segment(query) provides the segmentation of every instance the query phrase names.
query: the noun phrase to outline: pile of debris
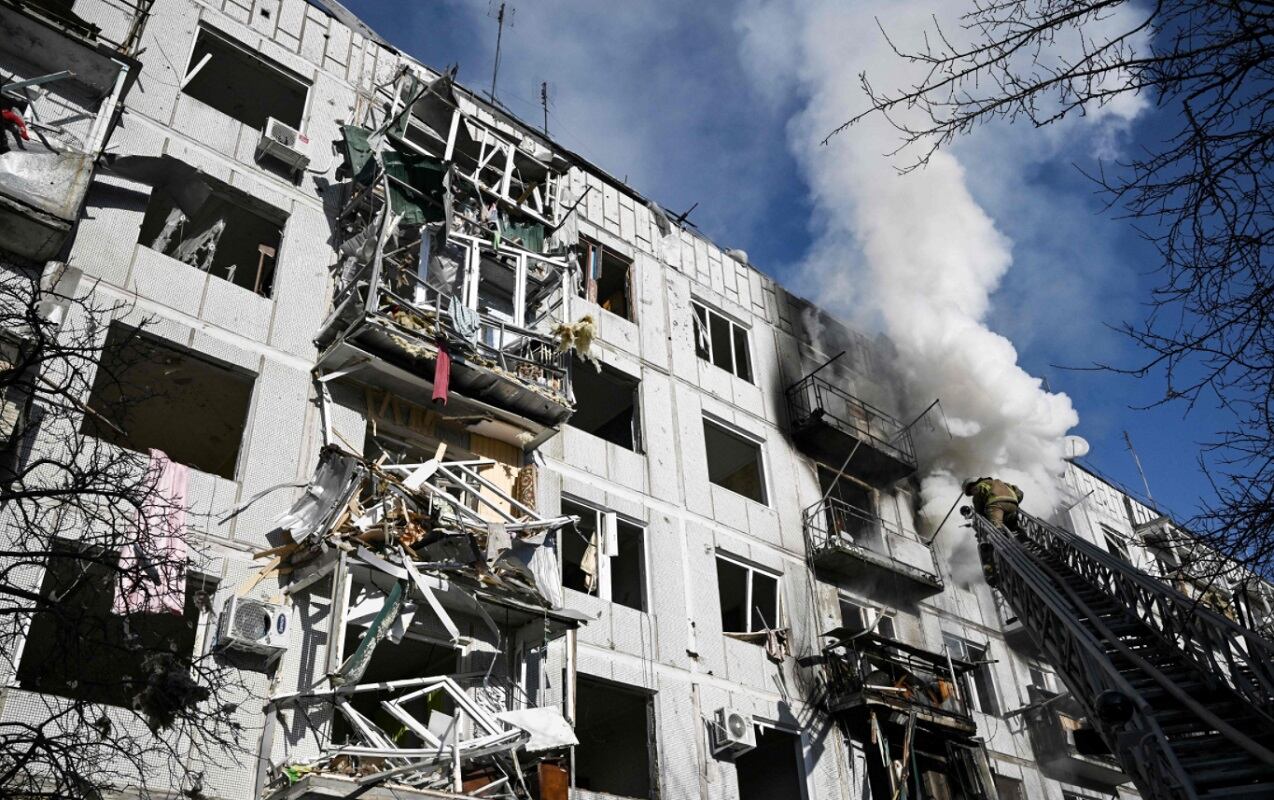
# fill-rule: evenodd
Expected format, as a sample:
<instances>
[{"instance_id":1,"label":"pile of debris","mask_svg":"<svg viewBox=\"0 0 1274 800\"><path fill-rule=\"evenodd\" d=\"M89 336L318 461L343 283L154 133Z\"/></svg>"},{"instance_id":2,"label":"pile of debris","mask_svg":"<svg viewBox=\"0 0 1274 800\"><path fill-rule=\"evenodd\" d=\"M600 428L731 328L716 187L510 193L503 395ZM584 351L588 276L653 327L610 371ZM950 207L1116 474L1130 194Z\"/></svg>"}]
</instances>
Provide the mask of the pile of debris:
<instances>
[{"instance_id":1,"label":"pile of debris","mask_svg":"<svg viewBox=\"0 0 1274 800\"><path fill-rule=\"evenodd\" d=\"M365 787L389 780L417 788L458 792L484 785L483 797L528 797L524 764L540 767L528 755L577 744L569 725L556 707L501 710L487 699L472 697L455 677L443 675L361 683L374 652L385 638L397 644L420 614L433 614L455 643L465 639L448 611L441 591L467 593L474 601L470 609L485 620L497 642L503 637L482 603L492 596L547 615L563 605L554 534L578 518L571 516L545 518L481 474L497 463L488 459L444 461L446 446L442 444L433 458L419 464L391 464L368 460L331 445L323 449L316 472L302 497L276 522L291 540L258 555L272 558L262 573L288 576L286 591L292 598L332 574L334 618L355 613L352 604L337 614L341 577L355 564L376 574L383 593L372 590L374 608L361 609L371 620L351 653L310 690L272 697L266 709L271 716L324 703L343 719L346 741L325 747L321 758L280 765L275 777L281 788L315 775L344 776Z\"/></svg>"}]
</instances>

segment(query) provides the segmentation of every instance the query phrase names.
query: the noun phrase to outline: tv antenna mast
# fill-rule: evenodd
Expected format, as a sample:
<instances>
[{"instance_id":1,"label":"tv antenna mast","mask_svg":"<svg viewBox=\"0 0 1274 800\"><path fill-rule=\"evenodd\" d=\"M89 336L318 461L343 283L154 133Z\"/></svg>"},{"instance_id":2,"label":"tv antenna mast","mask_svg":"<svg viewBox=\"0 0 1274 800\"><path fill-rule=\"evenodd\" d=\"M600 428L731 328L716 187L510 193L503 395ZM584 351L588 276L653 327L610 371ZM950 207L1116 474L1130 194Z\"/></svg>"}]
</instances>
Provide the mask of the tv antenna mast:
<instances>
[{"instance_id":1,"label":"tv antenna mast","mask_svg":"<svg viewBox=\"0 0 1274 800\"><path fill-rule=\"evenodd\" d=\"M489 97L492 103L496 103L496 88L501 56L502 36L506 21L506 9L507 3L502 0L496 9L493 0L487 16L494 16L497 21L497 39L494 58L492 81ZM513 21L517 9L509 7L507 11L507 21L510 29L514 26Z\"/></svg>"}]
</instances>

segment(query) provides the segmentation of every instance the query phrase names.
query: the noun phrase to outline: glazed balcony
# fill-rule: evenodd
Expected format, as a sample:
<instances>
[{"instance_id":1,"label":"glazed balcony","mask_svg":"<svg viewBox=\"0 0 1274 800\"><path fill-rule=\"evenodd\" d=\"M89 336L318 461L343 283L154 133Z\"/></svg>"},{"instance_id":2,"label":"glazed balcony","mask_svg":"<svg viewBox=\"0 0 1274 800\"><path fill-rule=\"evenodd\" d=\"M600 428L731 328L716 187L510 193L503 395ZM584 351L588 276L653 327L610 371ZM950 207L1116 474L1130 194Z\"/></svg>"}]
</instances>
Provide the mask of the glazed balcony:
<instances>
[{"instance_id":1,"label":"glazed balcony","mask_svg":"<svg viewBox=\"0 0 1274 800\"><path fill-rule=\"evenodd\" d=\"M913 588L925 594L940 592L944 586L932 549L916 539L892 529L878 516L833 497L829 497L803 511L803 520L807 551L820 577L845 582L904 579Z\"/></svg>"},{"instance_id":2,"label":"glazed balcony","mask_svg":"<svg viewBox=\"0 0 1274 800\"><path fill-rule=\"evenodd\" d=\"M895 418L853 396L815 373L811 373L788 388L786 393L793 438L808 455L831 464L840 464L858 447L848 468L855 474L872 482L889 483L915 472L917 463L910 431Z\"/></svg>"}]
</instances>

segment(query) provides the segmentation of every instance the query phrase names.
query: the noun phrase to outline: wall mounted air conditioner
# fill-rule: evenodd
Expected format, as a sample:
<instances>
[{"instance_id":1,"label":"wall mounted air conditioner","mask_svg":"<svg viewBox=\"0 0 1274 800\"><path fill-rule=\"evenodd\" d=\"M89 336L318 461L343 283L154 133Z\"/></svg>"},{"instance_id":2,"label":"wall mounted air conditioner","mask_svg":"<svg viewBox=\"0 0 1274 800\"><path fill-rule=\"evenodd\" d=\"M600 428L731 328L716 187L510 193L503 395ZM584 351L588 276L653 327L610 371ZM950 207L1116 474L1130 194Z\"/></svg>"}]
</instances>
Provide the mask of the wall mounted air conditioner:
<instances>
[{"instance_id":1,"label":"wall mounted air conditioner","mask_svg":"<svg viewBox=\"0 0 1274 800\"><path fill-rule=\"evenodd\" d=\"M713 755L728 753L736 755L756 748L756 731L754 721L751 715L725 708L717 709L713 731Z\"/></svg>"},{"instance_id":2,"label":"wall mounted air conditioner","mask_svg":"<svg viewBox=\"0 0 1274 800\"><path fill-rule=\"evenodd\" d=\"M296 172L304 169L310 164L310 143L308 138L295 129L273 118L268 118L256 149L256 156L258 160L265 155L269 155L291 167Z\"/></svg>"},{"instance_id":3,"label":"wall mounted air conditioner","mask_svg":"<svg viewBox=\"0 0 1274 800\"><path fill-rule=\"evenodd\" d=\"M270 656L281 654L288 646L291 634L290 629L291 615L289 606L273 604L254 599L233 596L226 601L218 623L217 636L217 646L227 649Z\"/></svg>"}]
</instances>

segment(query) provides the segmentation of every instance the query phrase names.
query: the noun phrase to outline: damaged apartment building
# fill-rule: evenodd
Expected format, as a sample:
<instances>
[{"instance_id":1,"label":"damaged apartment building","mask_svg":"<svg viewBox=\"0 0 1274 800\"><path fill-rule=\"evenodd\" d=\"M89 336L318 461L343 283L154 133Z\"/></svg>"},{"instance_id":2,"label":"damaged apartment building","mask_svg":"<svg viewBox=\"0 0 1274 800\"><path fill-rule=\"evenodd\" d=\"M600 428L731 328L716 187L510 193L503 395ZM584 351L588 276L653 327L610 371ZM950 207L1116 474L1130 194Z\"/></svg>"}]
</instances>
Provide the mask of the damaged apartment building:
<instances>
[{"instance_id":1,"label":"damaged apartment building","mask_svg":"<svg viewBox=\"0 0 1274 800\"><path fill-rule=\"evenodd\" d=\"M918 474L926 454L911 434L937 398L899 395L888 342L851 331L787 292L746 260L672 219L653 201L464 87L453 70L434 70L397 51L336 3L313 0L0 0L6 146L0 154L0 230L8 268L55 270L78 291L120 302L101 339L129 343L83 401L88 408L128 401L128 419L85 418L84 430L111 447L162 452L186 469L192 551L183 584L212 601L184 606L183 649L226 655L255 698L236 709L251 757L189 752L205 798L417 797L662 798L997 798L1065 800L1138 795L1114 756L1094 744L1085 712L979 570L971 528L957 518L931 543L917 529ZM1072 464L1072 504L1056 523L1129 563L1183 558L1154 548L1169 520ZM40 675L39 615L3 693L0 719L17 720L77 688ZM1270 593L1231 587L1260 620L1268 621Z\"/></svg>"}]
</instances>

